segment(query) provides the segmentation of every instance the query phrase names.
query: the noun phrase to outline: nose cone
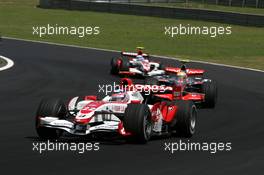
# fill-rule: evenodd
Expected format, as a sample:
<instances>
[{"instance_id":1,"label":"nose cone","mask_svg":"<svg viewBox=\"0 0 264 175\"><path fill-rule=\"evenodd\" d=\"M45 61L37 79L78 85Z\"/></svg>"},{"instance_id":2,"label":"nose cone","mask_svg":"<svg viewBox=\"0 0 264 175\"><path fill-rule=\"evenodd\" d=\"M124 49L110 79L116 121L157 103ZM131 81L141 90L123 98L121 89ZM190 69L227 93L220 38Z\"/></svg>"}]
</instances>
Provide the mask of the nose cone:
<instances>
[{"instance_id":1,"label":"nose cone","mask_svg":"<svg viewBox=\"0 0 264 175\"><path fill-rule=\"evenodd\" d=\"M89 113L95 110L105 104L105 102L99 101L93 101L89 103L83 107L80 111L80 113L85 114Z\"/></svg>"}]
</instances>

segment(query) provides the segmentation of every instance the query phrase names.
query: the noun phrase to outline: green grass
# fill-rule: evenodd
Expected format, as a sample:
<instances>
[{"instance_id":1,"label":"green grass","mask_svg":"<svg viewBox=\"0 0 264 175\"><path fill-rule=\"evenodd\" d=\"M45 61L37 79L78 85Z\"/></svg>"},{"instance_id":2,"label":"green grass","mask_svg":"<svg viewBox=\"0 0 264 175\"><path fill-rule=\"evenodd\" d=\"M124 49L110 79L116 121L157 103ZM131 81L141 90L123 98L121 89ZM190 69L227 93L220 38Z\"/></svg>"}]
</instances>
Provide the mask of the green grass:
<instances>
[{"instance_id":1,"label":"green grass","mask_svg":"<svg viewBox=\"0 0 264 175\"><path fill-rule=\"evenodd\" d=\"M177 2L179 3L139 3L143 5L153 6L172 7L189 8L200 9L209 10L213 10L231 12L242 13L251 14L264 15L264 9L262 8L244 7L226 6L222 5L218 5L195 2L188 1L188 3L183 2L181 3Z\"/></svg>"},{"instance_id":2,"label":"green grass","mask_svg":"<svg viewBox=\"0 0 264 175\"><path fill-rule=\"evenodd\" d=\"M135 50L136 45L144 46L150 54L170 56L181 58L186 58L196 60L201 60L240 66L256 68L264 70L264 28L247 27L232 25L232 35L225 35L214 38L208 36L198 35L193 35L179 36L172 38L164 35L164 26L173 26L181 24L185 25L189 24L193 26L228 26L225 24L214 23L201 21L168 19L128 15L123 15L82 11L53 10L36 8L37 1L33 0L0 0L0 33L5 36L62 43L93 47L104 48L118 50ZM88 36L84 38L80 38L76 36L67 36L63 35L39 37L32 34L32 26L45 26L48 24L54 25L56 24L66 26L100 26L101 31L100 35L94 36Z\"/></svg>"}]
</instances>

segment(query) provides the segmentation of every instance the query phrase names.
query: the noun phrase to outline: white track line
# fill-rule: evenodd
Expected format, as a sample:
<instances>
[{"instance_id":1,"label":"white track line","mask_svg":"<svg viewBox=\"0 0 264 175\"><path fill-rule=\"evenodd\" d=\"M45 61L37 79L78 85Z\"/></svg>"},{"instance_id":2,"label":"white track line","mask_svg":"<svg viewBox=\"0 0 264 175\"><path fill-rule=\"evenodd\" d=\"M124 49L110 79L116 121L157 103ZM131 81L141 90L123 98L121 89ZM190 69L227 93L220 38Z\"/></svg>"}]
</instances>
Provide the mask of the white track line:
<instances>
[{"instance_id":1,"label":"white track line","mask_svg":"<svg viewBox=\"0 0 264 175\"><path fill-rule=\"evenodd\" d=\"M10 59L6 57L0 55L0 58L4 59L7 63L5 66L1 67L0 66L0 71L1 71L11 68L14 64L14 62Z\"/></svg>"},{"instance_id":2,"label":"white track line","mask_svg":"<svg viewBox=\"0 0 264 175\"><path fill-rule=\"evenodd\" d=\"M82 46L66 44L54 43L53 42L39 41L34 40L24 39L9 37L2 37L2 38L11 40L15 40L22 41L38 43L45 44L60 46L67 47L81 48L86 49L90 49L102 51L111 52L117 52L119 53L120 51L108 49L104 49L91 47ZM224 64L209 62L204 61L190 60L191 62L205 64L217 66L233 68L238 69L252 71L260 72L264 73L264 71L262 70L250 68L243 67L237 66L228 65ZM152 55L152 56L166 59L181 60L181 59L173 57L162 56L158 55Z\"/></svg>"}]
</instances>

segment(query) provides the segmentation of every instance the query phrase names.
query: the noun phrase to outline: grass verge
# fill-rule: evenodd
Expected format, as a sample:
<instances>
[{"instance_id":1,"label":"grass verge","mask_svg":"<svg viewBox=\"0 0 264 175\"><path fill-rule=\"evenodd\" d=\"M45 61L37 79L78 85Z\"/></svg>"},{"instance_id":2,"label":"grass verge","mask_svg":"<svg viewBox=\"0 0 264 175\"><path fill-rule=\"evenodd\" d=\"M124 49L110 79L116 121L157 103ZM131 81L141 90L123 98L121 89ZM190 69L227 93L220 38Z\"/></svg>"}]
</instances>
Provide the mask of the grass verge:
<instances>
[{"instance_id":1,"label":"grass verge","mask_svg":"<svg viewBox=\"0 0 264 175\"><path fill-rule=\"evenodd\" d=\"M38 0L0 0L0 32L3 36L7 36L34 40L49 41L59 43L118 50L134 50L137 45L144 46L150 54L161 55L220 63L260 69L264 70L264 28L248 27L190 20L182 20L126 15L80 11L56 10L36 8ZM36 35L32 35L33 30L32 26L47 26L46 24L66 26L99 26L101 31L99 35L80 38L76 36L57 35L41 37L41 38ZM214 38L203 35L189 35L179 36L172 38L164 34L164 26L175 26L179 24L197 26L232 26L232 34L219 36Z\"/></svg>"}]
</instances>

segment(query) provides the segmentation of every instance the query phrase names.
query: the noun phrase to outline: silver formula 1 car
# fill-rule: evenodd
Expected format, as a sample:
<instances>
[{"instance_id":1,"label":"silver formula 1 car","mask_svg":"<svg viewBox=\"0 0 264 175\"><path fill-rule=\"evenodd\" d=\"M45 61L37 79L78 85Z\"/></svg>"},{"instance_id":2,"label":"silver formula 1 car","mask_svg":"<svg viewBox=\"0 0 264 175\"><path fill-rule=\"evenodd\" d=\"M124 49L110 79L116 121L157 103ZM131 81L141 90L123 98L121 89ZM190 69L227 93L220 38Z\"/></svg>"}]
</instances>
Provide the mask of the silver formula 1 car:
<instances>
[{"instance_id":1,"label":"silver formula 1 car","mask_svg":"<svg viewBox=\"0 0 264 175\"><path fill-rule=\"evenodd\" d=\"M126 52L121 52L121 57L116 58L112 58L111 63L111 74L126 76L132 76L147 77L166 74L165 73L165 68L162 63L151 61L149 60L149 56L150 55L141 53L143 54L138 55L138 53Z\"/></svg>"},{"instance_id":2,"label":"silver formula 1 car","mask_svg":"<svg viewBox=\"0 0 264 175\"><path fill-rule=\"evenodd\" d=\"M200 69L186 68L186 67L185 63L188 61L180 61L184 63L183 64L181 68L173 67L167 67L166 70L167 74L165 75L161 75L157 76L149 77L145 79L145 84L152 85L157 85L174 86L178 84L181 88L181 89L183 96L188 98L188 95L192 94L197 96L197 99L193 102L195 102L197 106L205 108L214 108L216 104L217 100L217 84L214 80L202 77L205 71L206 70Z\"/></svg>"}]
</instances>

